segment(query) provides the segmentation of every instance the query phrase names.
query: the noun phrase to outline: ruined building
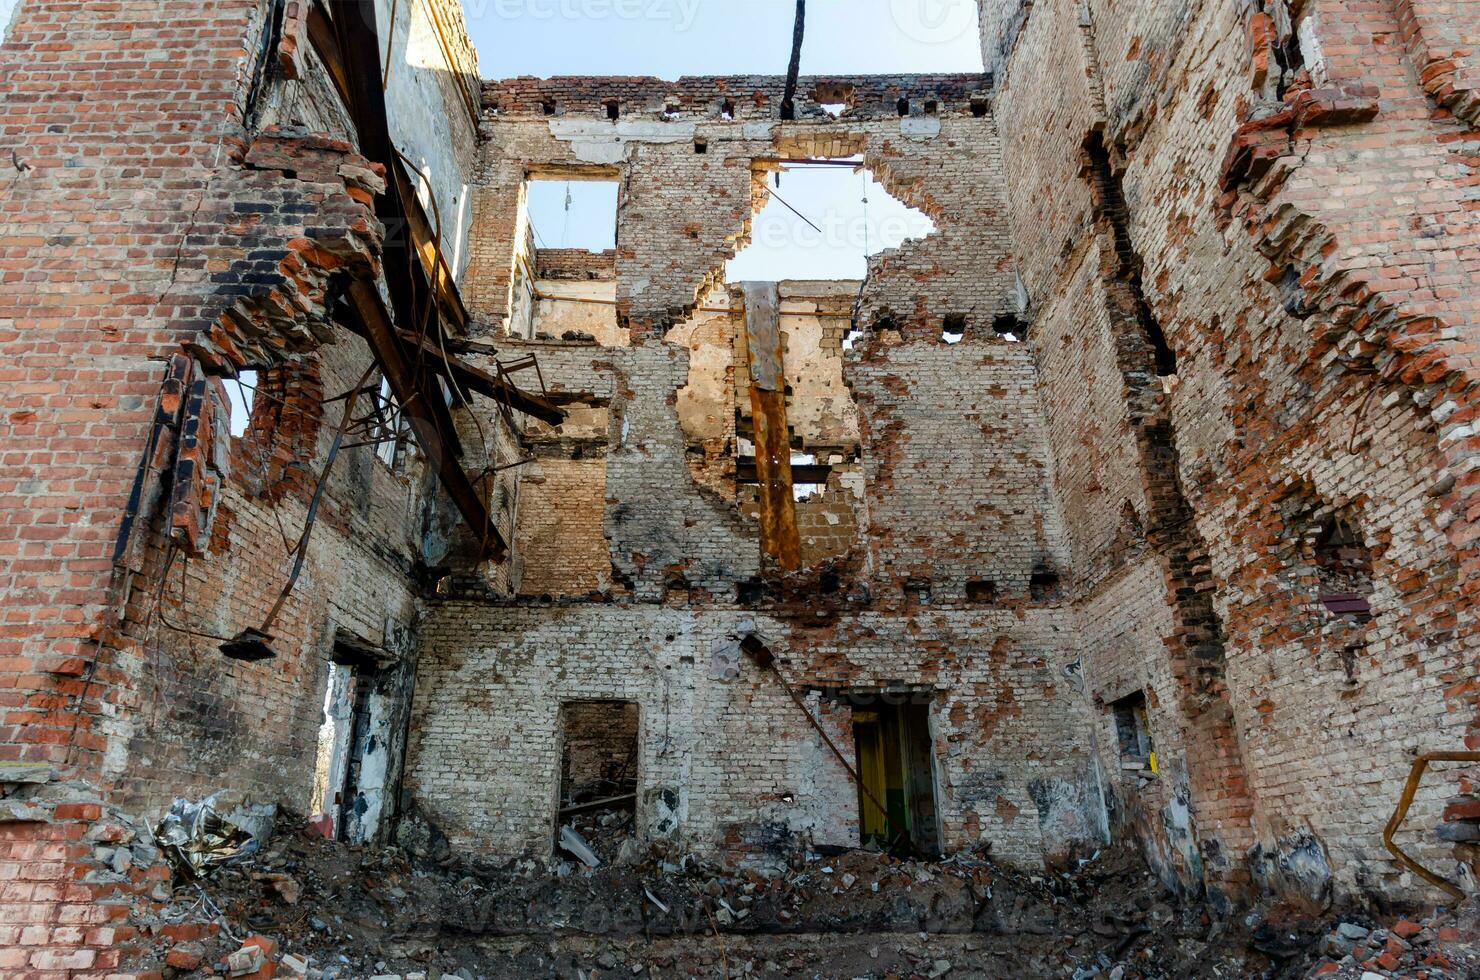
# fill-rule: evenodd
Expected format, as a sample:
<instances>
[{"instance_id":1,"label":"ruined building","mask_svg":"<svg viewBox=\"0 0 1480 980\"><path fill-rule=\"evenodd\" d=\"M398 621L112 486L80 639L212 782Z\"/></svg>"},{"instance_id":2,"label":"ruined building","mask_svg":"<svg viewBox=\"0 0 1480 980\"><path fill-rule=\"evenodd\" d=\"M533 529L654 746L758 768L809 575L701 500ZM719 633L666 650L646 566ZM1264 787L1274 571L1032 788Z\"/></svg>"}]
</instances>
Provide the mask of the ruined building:
<instances>
[{"instance_id":1,"label":"ruined building","mask_svg":"<svg viewBox=\"0 0 1480 980\"><path fill-rule=\"evenodd\" d=\"M1463 756L1424 775L1390 853L1383 832L1419 754L1480 752L1480 288L1480 4L1472 0L981 0L986 74L835 77L731 77L483 79L454 0L205 0L192 4L20 0L0 48L0 584L0 975L37 977L149 973L147 936L132 918L168 903L171 869L146 832L177 799L217 798L241 826L277 806L336 838L377 847L431 834L468 860L556 859L571 809L615 800L640 844L667 841L725 867L766 869L796 851L879 847L1056 872L1118 842L1134 842L1164 887L1223 915L1273 897L1305 907L1419 907L1449 900L1414 864L1461 891L1474 888L1480 808ZM862 169L935 225L930 235L873 256L861 281L726 282L778 172L831 162ZM615 249L543 248L528 220L527 188L539 180L615 182Z\"/></svg>"}]
</instances>

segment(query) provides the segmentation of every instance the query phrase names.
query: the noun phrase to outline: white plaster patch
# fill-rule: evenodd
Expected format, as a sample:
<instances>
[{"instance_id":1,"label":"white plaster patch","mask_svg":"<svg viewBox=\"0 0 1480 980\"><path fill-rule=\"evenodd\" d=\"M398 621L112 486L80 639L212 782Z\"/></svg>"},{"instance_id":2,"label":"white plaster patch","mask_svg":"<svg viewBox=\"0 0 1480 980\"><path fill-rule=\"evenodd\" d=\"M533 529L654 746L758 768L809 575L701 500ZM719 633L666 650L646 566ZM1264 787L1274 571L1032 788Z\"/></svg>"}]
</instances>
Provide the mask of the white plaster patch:
<instances>
[{"instance_id":1,"label":"white plaster patch","mask_svg":"<svg viewBox=\"0 0 1480 980\"><path fill-rule=\"evenodd\" d=\"M924 117L912 117L901 119L900 126L902 135L916 139L930 139L939 135L941 131L941 121L938 117L928 116Z\"/></svg>"}]
</instances>

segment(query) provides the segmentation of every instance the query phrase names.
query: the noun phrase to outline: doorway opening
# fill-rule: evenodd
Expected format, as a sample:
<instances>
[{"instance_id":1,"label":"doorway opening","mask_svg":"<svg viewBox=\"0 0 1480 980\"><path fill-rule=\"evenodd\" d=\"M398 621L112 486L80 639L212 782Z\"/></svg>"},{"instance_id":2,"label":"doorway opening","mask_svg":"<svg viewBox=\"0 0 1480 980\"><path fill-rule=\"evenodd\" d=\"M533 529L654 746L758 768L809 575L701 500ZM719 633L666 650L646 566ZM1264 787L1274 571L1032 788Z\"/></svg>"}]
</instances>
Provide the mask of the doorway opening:
<instances>
[{"instance_id":1,"label":"doorway opening","mask_svg":"<svg viewBox=\"0 0 1480 980\"><path fill-rule=\"evenodd\" d=\"M561 753L560 784L555 843L557 850L591 867L613 863L627 843L637 838L635 822L638 779L640 712L635 701L583 701L564 704L561 715Z\"/></svg>"},{"instance_id":2,"label":"doorway opening","mask_svg":"<svg viewBox=\"0 0 1480 980\"><path fill-rule=\"evenodd\" d=\"M325 837L353 843L369 842L375 835L385 810L389 775L393 702L386 688L390 675L375 658L341 644L336 647L326 686L323 721L319 731L312 805L315 824Z\"/></svg>"},{"instance_id":3,"label":"doorway opening","mask_svg":"<svg viewBox=\"0 0 1480 980\"><path fill-rule=\"evenodd\" d=\"M912 694L852 695L852 714L858 771L862 781L859 793L860 833L861 844L892 852L935 858L941 853L928 697Z\"/></svg>"}]
</instances>

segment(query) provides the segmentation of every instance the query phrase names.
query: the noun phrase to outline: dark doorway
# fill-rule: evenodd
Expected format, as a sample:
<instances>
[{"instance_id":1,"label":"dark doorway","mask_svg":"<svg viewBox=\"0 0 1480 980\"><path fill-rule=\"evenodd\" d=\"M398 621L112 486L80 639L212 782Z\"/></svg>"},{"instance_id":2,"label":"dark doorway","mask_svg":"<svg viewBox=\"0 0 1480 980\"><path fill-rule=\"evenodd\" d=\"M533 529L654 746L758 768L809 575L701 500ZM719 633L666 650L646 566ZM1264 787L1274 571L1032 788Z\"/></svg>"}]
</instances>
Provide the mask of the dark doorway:
<instances>
[{"instance_id":1,"label":"dark doorway","mask_svg":"<svg viewBox=\"0 0 1480 980\"><path fill-rule=\"evenodd\" d=\"M639 709L637 703L621 701L570 702L563 706L560 788L555 840L557 852L590 865L593 858L602 864L613 862L626 842L636 837L635 823L639 743Z\"/></svg>"},{"instance_id":2,"label":"dark doorway","mask_svg":"<svg viewBox=\"0 0 1480 980\"><path fill-rule=\"evenodd\" d=\"M864 846L871 844L885 850L928 857L939 856L940 850L928 701L917 695L885 695L853 696L853 720L858 769L864 786L860 788L860 833Z\"/></svg>"}]
</instances>

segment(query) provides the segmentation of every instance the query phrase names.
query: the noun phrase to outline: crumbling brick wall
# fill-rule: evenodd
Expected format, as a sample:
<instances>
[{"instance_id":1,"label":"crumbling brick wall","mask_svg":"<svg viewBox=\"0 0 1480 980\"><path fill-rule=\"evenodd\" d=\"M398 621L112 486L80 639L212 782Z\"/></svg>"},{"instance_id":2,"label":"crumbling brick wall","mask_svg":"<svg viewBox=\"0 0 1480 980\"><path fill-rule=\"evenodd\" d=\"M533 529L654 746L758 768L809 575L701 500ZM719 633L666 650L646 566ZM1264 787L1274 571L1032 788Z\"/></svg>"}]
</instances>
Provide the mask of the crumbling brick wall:
<instances>
[{"instance_id":1,"label":"crumbling brick wall","mask_svg":"<svg viewBox=\"0 0 1480 980\"><path fill-rule=\"evenodd\" d=\"M867 612L828 627L786 622L732 608L578 605L544 609L449 601L435 605L424 626L408 782L420 805L458 847L503 855L550 852L560 763L558 733L561 704L578 700L635 700L641 708L639 821L649 836L669 836L740 859L773 860L798 837L822 844L857 844L857 788L772 675L742 656L734 679L714 675L715 656L754 622L782 658L781 670L798 690L884 690L907 678L908 688L929 699L938 778L937 801L947 849L954 851L990 841L997 856L1031 865L1068 856L1100 839L1103 816L1093 786L1081 695L1064 679L1063 616L1056 611L932 612L916 617ZM831 705L813 693L805 698L847 755L852 752L846 706Z\"/></svg>"},{"instance_id":2,"label":"crumbling brick wall","mask_svg":"<svg viewBox=\"0 0 1480 980\"><path fill-rule=\"evenodd\" d=\"M841 79L803 78L799 88L849 106L836 122L821 107L823 99L799 99L797 122L788 124L773 117L784 80L767 76L661 79L521 79L485 84L482 132L486 141L476 177L469 307L495 325L506 318L514 245L520 230L520 190L527 176L599 177L623 182L617 222L618 313L623 323L636 331L660 333L684 319L721 279L724 265L745 242L751 216L765 202L765 183L756 179L753 163L787 157L861 155L890 192L934 218L938 234L873 258L864 305L868 321L887 311L902 322L927 322L961 314L983 329L1011 304L1013 291L1005 220L997 191L998 146L980 75L906 76Z\"/></svg>"},{"instance_id":3,"label":"crumbling brick wall","mask_svg":"<svg viewBox=\"0 0 1480 980\"><path fill-rule=\"evenodd\" d=\"M1034 328L1085 637L1119 638L1085 660L1091 688L1102 701L1133 685L1146 685L1156 738L1189 773L1191 828L1149 828L1164 855L1200 840L1208 876L1238 890L1242 864L1265 886L1317 902L1372 890L1412 895L1411 884L1381 848L1380 834L1413 752L1473 744L1474 702L1459 679L1473 672L1475 629L1467 611L1437 597L1458 595L1473 540L1455 467L1465 470L1469 358L1442 338L1475 322L1474 292L1449 287L1476 274L1461 254L1476 241L1475 216L1461 204L1455 163L1474 154L1476 134L1441 111L1402 52L1403 26L1390 5L1303 4L1319 62L1281 75L1265 15L1233 2L1191 8L1131 2L985 3L991 43L1018 262L1036 307ZM1193 700L1165 632L1098 625L1149 581L1148 555L1175 555L1142 508L1170 461L1207 560L1201 575L1222 625L1227 709L1218 738L1189 720L1210 709ZM1349 512L1374 563L1372 618L1353 653L1350 627L1319 601L1314 574L1290 542L1307 532L1301 515L1320 510ZM1123 276L1104 277L1095 253L1114 242L1144 260L1143 296L1176 356L1176 379L1163 391L1126 371L1124 333L1113 327ZM1124 187L1123 233L1103 223L1081 149L1097 129ZM1422 793L1413 824L1431 828L1450 783ZM1176 624L1175 577L1169 623L1162 600L1140 595L1149 623ZM1171 436L1148 456L1137 418ZM1391 223L1392 201L1414 202L1414 217L1399 228ZM1169 786L1144 801L1167 815ZM1442 864L1440 849L1420 841L1415 850ZM1099 245L1083 237L1099 223Z\"/></svg>"},{"instance_id":4,"label":"crumbling brick wall","mask_svg":"<svg viewBox=\"0 0 1480 980\"><path fill-rule=\"evenodd\" d=\"M216 649L221 639L260 622L283 584L342 402L319 404L360 382L372 360L364 344L330 322L330 278L377 275L383 232L371 207L386 175L355 152L345 112L311 48L265 44L273 3L214 0L184 11L153 2L118 6L25 0L0 51L0 144L16 165L0 196L0 335L7 349L2 432L16 473L0 506L8 624L0 641L0 781L7 806L72 796L46 819L5 818L5 835L45 880L0 872L25 882L31 900L4 910L5 928L35 925L6 968L113 972L127 967L129 902L169 876L155 858L100 868L102 846L146 833L136 821L127 836L114 825L115 805L155 815L173 798L215 792L307 808L325 668L336 638L395 656L410 655L411 568L421 549L423 468L415 459L393 473L366 447L345 451L328 486L303 576L274 631L275 663L228 663ZM247 367L262 370L258 417L241 440L228 436L224 379ZM140 504L125 521L135 474L142 474ZM60 834L68 841L63 863L53 851Z\"/></svg>"}]
</instances>

